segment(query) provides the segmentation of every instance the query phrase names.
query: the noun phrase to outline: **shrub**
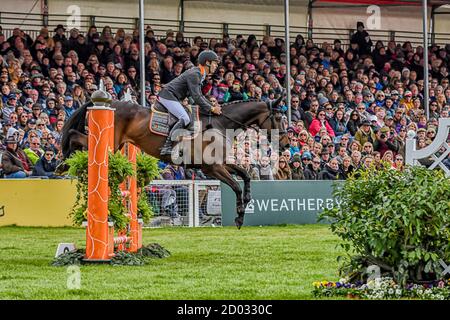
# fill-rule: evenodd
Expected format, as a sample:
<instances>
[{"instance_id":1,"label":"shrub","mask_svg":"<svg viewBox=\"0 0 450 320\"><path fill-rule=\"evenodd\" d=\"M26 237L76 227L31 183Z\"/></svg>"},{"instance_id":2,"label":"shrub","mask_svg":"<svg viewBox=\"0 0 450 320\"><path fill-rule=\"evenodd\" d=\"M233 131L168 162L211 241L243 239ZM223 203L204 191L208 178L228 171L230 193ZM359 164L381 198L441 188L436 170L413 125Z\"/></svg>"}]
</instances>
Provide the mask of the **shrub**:
<instances>
[{"instance_id":1,"label":"shrub","mask_svg":"<svg viewBox=\"0 0 450 320\"><path fill-rule=\"evenodd\" d=\"M343 183L334 185L334 194L340 205L332 209L325 209L320 218L330 220L332 232L345 241L341 245L347 252L346 258L341 257L341 275L345 275L352 281L366 279L365 269L370 265L376 265L380 267L382 274L393 277L397 283L403 286L408 282L419 283L423 281L431 281L440 278L442 270L438 260L450 261L450 181L442 171L432 171L422 167L408 167L402 172L390 169L380 169L370 168L359 172L358 177L351 177Z\"/></svg>"},{"instance_id":2,"label":"shrub","mask_svg":"<svg viewBox=\"0 0 450 320\"><path fill-rule=\"evenodd\" d=\"M124 202L120 188L120 184L136 173L132 165L126 157L119 152L109 154L109 169L108 174L110 193L108 205L108 211L109 218L114 224L115 229L120 230L124 230L129 222L127 214L127 208ZM77 194L75 203L70 214L75 225L79 226L86 220L88 185L88 153L85 151L76 151L66 162L69 166L69 175L74 176L78 178L76 186L77 190ZM144 185L159 175L159 171L156 159L147 155L139 154L136 161L137 173L138 201L137 205L138 209L138 216L146 222L153 216L153 212L146 198L145 193L140 193Z\"/></svg>"}]
</instances>

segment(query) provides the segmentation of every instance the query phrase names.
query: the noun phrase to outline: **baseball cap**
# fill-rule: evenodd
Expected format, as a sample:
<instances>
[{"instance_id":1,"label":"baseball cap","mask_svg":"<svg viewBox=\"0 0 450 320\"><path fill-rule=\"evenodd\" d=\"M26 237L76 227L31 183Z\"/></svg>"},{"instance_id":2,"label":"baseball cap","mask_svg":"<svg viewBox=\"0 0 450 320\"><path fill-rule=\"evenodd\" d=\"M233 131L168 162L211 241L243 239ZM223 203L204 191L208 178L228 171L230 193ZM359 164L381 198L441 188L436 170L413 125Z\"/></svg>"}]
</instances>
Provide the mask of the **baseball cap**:
<instances>
[{"instance_id":1,"label":"baseball cap","mask_svg":"<svg viewBox=\"0 0 450 320\"><path fill-rule=\"evenodd\" d=\"M380 131L382 133L386 133L390 131L390 128L386 126L385 126L381 128Z\"/></svg>"},{"instance_id":2,"label":"baseball cap","mask_svg":"<svg viewBox=\"0 0 450 320\"><path fill-rule=\"evenodd\" d=\"M397 90L393 90L391 93L391 95L399 95L399 92Z\"/></svg>"},{"instance_id":3,"label":"baseball cap","mask_svg":"<svg viewBox=\"0 0 450 320\"><path fill-rule=\"evenodd\" d=\"M27 124L36 124L36 121L33 117L31 120L30 118L27 122Z\"/></svg>"},{"instance_id":4,"label":"baseball cap","mask_svg":"<svg viewBox=\"0 0 450 320\"><path fill-rule=\"evenodd\" d=\"M27 98L25 101L25 104L29 103L33 103L33 100L31 98Z\"/></svg>"},{"instance_id":5,"label":"baseball cap","mask_svg":"<svg viewBox=\"0 0 450 320\"><path fill-rule=\"evenodd\" d=\"M73 100L72 96L68 95L64 97L66 98L63 100L68 101L72 101Z\"/></svg>"},{"instance_id":6,"label":"baseball cap","mask_svg":"<svg viewBox=\"0 0 450 320\"><path fill-rule=\"evenodd\" d=\"M362 121L362 126L366 125L370 126L370 123L367 119Z\"/></svg>"},{"instance_id":7,"label":"baseball cap","mask_svg":"<svg viewBox=\"0 0 450 320\"><path fill-rule=\"evenodd\" d=\"M310 152L309 151L305 151L304 153L303 151L302 158L303 159L312 159L312 156Z\"/></svg>"},{"instance_id":8,"label":"baseball cap","mask_svg":"<svg viewBox=\"0 0 450 320\"><path fill-rule=\"evenodd\" d=\"M8 96L8 99L16 99L17 101L17 97L16 94L12 93L11 92Z\"/></svg>"},{"instance_id":9,"label":"baseball cap","mask_svg":"<svg viewBox=\"0 0 450 320\"><path fill-rule=\"evenodd\" d=\"M410 91L406 91L404 95L406 96L410 96L411 97L412 96L412 92Z\"/></svg>"}]
</instances>

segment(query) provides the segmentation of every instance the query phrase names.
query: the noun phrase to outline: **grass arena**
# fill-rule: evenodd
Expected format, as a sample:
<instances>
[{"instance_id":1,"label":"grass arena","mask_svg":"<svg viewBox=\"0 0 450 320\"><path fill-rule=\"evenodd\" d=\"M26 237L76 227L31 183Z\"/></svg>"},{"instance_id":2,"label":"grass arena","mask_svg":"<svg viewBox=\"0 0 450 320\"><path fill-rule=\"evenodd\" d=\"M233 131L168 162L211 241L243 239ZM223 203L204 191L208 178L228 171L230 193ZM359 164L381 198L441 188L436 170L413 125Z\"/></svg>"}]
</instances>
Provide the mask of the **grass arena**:
<instances>
[{"instance_id":1,"label":"grass arena","mask_svg":"<svg viewBox=\"0 0 450 320\"><path fill-rule=\"evenodd\" d=\"M313 225L307 226L245 227L238 231L235 227L203 228L169 228L143 229L143 243L157 242L170 251L171 256L163 259L155 259L145 266L81 265L81 290L67 290L68 274L67 268L50 266L50 262L54 257L56 244L70 239L81 247L85 245L84 229L75 228L49 228L1 227L0 266L0 298L5 299L64 299L101 300L120 299L185 300L200 299L239 300L280 299L285 300L312 299L311 284L318 279L333 279L337 277L336 271L337 265L336 258L340 250L336 250L337 238L330 233L327 226Z\"/></svg>"}]
</instances>

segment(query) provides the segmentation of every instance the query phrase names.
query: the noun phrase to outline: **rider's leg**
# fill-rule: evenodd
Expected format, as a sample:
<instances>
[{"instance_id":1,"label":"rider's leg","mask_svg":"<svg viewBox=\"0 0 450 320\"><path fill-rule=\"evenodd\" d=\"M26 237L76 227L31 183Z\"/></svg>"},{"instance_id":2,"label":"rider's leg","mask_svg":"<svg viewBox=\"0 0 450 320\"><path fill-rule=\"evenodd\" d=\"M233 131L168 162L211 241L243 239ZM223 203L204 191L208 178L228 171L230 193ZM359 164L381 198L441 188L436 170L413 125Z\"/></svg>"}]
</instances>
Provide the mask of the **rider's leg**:
<instances>
[{"instance_id":1,"label":"rider's leg","mask_svg":"<svg viewBox=\"0 0 450 320\"><path fill-rule=\"evenodd\" d=\"M175 139L175 134L178 129L181 129L186 127L190 124L190 120L189 116L183 106L177 101L168 100L160 97L160 102L167 108L169 112L179 119L171 129L164 145L161 150L161 155L166 155L171 154L172 150L172 143Z\"/></svg>"}]
</instances>

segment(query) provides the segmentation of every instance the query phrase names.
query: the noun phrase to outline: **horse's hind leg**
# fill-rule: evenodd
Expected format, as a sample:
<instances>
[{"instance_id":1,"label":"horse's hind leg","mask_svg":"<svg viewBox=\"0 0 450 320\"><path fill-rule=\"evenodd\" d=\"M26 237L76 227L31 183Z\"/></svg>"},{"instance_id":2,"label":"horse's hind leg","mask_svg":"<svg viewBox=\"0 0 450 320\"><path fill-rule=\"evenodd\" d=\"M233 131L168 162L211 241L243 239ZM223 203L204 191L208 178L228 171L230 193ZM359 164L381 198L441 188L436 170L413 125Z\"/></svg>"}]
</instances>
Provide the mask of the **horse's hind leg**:
<instances>
[{"instance_id":1,"label":"horse's hind leg","mask_svg":"<svg viewBox=\"0 0 450 320\"><path fill-rule=\"evenodd\" d=\"M215 164L213 165L203 166L202 171L209 176L214 177L223 182L232 188L236 195L236 200L237 212L238 216L235 219L235 223L239 230L242 227L244 219L245 209L244 203L242 197L242 190L238 182L235 181L231 175L227 170L226 166L219 164Z\"/></svg>"}]
</instances>

